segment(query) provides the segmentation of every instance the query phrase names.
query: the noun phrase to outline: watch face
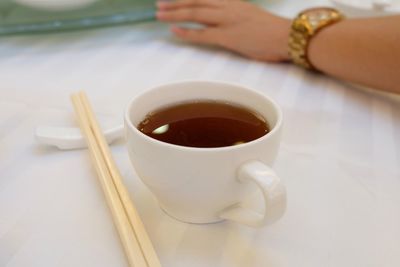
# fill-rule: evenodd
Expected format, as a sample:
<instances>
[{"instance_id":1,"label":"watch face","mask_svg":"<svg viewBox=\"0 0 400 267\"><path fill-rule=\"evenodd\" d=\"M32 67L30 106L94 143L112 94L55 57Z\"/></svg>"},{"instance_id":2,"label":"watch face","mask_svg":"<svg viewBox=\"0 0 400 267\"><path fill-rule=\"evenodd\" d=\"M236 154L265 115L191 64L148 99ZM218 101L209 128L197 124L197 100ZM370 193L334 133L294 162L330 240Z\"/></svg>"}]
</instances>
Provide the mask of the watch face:
<instances>
[{"instance_id":1,"label":"watch face","mask_svg":"<svg viewBox=\"0 0 400 267\"><path fill-rule=\"evenodd\" d=\"M308 16L315 14L329 14L333 12L338 12L335 9L326 7L322 7L318 8L314 8L308 9L302 12L304 14Z\"/></svg>"},{"instance_id":2,"label":"watch face","mask_svg":"<svg viewBox=\"0 0 400 267\"><path fill-rule=\"evenodd\" d=\"M306 17L306 19L312 28L315 29L319 27L320 25L329 20L337 13L336 10L329 8L312 8L314 9L309 9L303 12L302 15Z\"/></svg>"}]
</instances>

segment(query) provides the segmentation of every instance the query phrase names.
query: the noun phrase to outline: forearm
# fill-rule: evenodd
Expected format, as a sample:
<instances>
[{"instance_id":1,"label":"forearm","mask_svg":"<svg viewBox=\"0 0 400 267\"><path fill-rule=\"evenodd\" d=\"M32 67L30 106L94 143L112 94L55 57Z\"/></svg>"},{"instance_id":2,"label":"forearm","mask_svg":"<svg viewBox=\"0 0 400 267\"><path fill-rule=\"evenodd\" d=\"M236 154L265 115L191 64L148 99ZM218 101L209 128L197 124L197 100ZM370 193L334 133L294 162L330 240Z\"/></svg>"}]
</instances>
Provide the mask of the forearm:
<instances>
[{"instance_id":1,"label":"forearm","mask_svg":"<svg viewBox=\"0 0 400 267\"><path fill-rule=\"evenodd\" d=\"M199 29L187 29L174 26L171 31L177 36L185 40L195 43L220 46L250 58L270 62L285 61L289 60L288 43L291 20L275 16L255 5L242 1L186 0L158 2L157 18L161 21L172 23L189 21L202 24L206 27ZM393 17L362 19L347 19L324 28L310 40L308 51L309 59L314 66L322 72L340 79L364 85L378 89L400 93L400 16Z\"/></svg>"},{"instance_id":2,"label":"forearm","mask_svg":"<svg viewBox=\"0 0 400 267\"><path fill-rule=\"evenodd\" d=\"M387 91L400 93L400 16L392 16L394 17L345 20L324 29L315 36L310 43L308 48L309 58L311 62L318 70L335 77L352 82Z\"/></svg>"}]
</instances>

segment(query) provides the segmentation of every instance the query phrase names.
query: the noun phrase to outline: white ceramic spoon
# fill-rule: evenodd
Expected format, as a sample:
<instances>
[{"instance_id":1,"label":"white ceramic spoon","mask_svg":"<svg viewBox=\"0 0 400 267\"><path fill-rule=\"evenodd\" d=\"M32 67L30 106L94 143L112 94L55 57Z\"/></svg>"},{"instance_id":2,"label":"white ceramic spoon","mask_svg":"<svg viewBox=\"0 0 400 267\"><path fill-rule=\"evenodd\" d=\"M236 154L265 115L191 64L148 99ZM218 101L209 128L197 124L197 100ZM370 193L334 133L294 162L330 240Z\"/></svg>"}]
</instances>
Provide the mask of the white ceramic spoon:
<instances>
[{"instance_id":1,"label":"white ceramic spoon","mask_svg":"<svg viewBox=\"0 0 400 267\"><path fill-rule=\"evenodd\" d=\"M87 147L85 139L81 132L79 128L65 127L40 126L36 128L35 135L37 141L41 144L59 147L57 148L64 150L81 149ZM105 130L104 134L108 144L110 144L118 139L121 139L124 135L124 129L123 125L119 125Z\"/></svg>"},{"instance_id":2,"label":"white ceramic spoon","mask_svg":"<svg viewBox=\"0 0 400 267\"><path fill-rule=\"evenodd\" d=\"M373 8L378 10L382 10L392 5L392 0L372 0L372 4Z\"/></svg>"},{"instance_id":3,"label":"white ceramic spoon","mask_svg":"<svg viewBox=\"0 0 400 267\"><path fill-rule=\"evenodd\" d=\"M330 0L334 5L348 17L361 17L382 16L391 15L400 13L400 0Z\"/></svg>"}]
</instances>

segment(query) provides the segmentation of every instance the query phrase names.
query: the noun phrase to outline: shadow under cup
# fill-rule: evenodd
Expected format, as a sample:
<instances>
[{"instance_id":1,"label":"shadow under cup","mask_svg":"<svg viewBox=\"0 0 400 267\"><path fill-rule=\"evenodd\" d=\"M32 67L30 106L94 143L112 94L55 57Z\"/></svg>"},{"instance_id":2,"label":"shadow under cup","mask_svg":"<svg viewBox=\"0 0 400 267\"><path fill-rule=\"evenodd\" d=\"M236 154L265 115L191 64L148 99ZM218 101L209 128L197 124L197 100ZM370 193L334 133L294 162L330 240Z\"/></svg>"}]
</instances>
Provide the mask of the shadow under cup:
<instances>
[{"instance_id":1,"label":"shadow under cup","mask_svg":"<svg viewBox=\"0 0 400 267\"><path fill-rule=\"evenodd\" d=\"M238 168L246 162L256 160L271 166L278 153L281 132L282 114L279 107L270 99L262 94L238 85L216 82L194 81L163 85L149 90L131 101L125 113L125 128L128 150L131 161L137 173L141 179L155 196L166 213L181 221L193 223L208 223L221 221L220 212L239 203L251 191L257 189L252 183L242 183L237 180ZM270 129L269 133L253 141L235 146L211 148L198 148L179 146L159 141L148 136L139 131L136 127L145 117L148 113L165 106L177 103L199 99L229 102L238 104L255 111L266 119Z\"/></svg>"}]
</instances>

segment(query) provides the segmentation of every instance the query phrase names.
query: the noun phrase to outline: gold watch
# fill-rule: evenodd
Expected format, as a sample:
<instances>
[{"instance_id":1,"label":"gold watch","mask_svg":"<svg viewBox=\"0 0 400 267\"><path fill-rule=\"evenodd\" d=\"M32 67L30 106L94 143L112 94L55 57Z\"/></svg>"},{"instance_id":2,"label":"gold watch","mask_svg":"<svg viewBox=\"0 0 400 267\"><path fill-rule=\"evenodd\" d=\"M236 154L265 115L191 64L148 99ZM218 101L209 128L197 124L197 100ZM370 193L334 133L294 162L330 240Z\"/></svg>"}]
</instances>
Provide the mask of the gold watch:
<instances>
[{"instance_id":1,"label":"gold watch","mask_svg":"<svg viewBox=\"0 0 400 267\"><path fill-rule=\"evenodd\" d=\"M340 12L332 8L315 8L311 9L308 9L300 13L293 21L291 27L288 46L289 46L289 55L292 61L296 64L300 66L304 67L308 69L315 69L311 63L308 58L308 46L312 38L322 29L339 21L343 19L344 17Z\"/></svg>"}]
</instances>

